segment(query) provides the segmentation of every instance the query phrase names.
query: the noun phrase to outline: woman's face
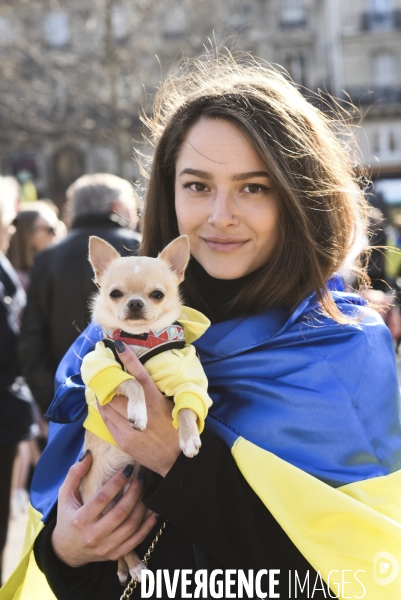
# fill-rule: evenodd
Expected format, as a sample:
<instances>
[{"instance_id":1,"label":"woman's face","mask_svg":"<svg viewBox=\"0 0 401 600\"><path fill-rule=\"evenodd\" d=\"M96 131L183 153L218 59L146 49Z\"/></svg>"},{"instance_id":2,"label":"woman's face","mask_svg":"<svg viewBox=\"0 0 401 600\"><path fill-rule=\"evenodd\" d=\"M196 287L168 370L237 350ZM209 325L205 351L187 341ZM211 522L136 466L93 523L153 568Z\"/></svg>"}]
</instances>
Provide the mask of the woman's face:
<instances>
[{"instance_id":1,"label":"woman's face","mask_svg":"<svg viewBox=\"0 0 401 600\"><path fill-rule=\"evenodd\" d=\"M278 218L277 199L265 166L249 141L238 128L224 120L203 119L190 129L180 149L176 162L175 203L179 232L189 237L192 255L212 277L220 279L236 279L255 271L266 263L274 251L278 234Z\"/></svg>"},{"instance_id":2,"label":"woman's face","mask_svg":"<svg viewBox=\"0 0 401 600\"><path fill-rule=\"evenodd\" d=\"M35 221L33 225L30 237L30 244L34 252L38 252L44 249L55 241L56 231L55 224L45 217L40 215Z\"/></svg>"}]
</instances>

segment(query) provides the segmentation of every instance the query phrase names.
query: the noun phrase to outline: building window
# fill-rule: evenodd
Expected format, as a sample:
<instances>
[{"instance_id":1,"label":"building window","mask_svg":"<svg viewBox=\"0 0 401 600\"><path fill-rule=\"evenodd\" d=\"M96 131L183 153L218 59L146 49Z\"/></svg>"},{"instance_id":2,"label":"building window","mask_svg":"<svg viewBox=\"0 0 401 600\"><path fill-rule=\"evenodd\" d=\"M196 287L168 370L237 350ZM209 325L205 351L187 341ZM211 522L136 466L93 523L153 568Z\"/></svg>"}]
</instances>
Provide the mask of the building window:
<instances>
[{"instance_id":1,"label":"building window","mask_svg":"<svg viewBox=\"0 0 401 600\"><path fill-rule=\"evenodd\" d=\"M234 12L230 11L228 16L227 21L231 28L235 30L239 30L242 29L250 24L252 17L252 5L248 4L241 5L240 4Z\"/></svg>"},{"instance_id":2,"label":"building window","mask_svg":"<svg viewBox=\"0 0 401 600\"><path fill-rule=\"evenodd\" d=\"M305 55L299 54L300 55L290 56L286 59L286 67L291 77L296 84L303 86L307 86L307 60Z\"/></svg>"},{"instance_id":3,"label":"building window","mask_svg":"<svg viewBox=\"0 0 401 600\"><path fill-rule=\"evenodd\" d=\"M170 4L165 15L164 28L164 35L167 37L179 37L185 35L187 23L187 15L184 7L178 0L174 3Z\"/></svg>"},{"instance_id":4,"label":"building window","mask_svg":"<svg viewBox=\"0 0 401 600\"><path fill-rule=\"evenodd\" d=\"M373 137L373 143L372 147L373 151L378 157L383 158L388 158L389 155L397 153L399 149L399 141L396 134L389 126L383 126L379 128L381 129L375 131Z\"/></svg>"},{"instance_id":5,"label":"building window","mask_svg":"<svg viewBox=\"0 0 401 600\"><path fill-rule=\"evenodd\" d=\"M61 48L69 45L70 41L70 30L69 15L65 11L57 10L50 13L45 17L44 26L45 38L49 47L56 48Z\"/></svg>"},{"instance_id":6,"label":"building window","mask_svg":"<svg viewBox=\"0 0 401 600\"><path fill-rule=\"evenodd\" d=\"M299 26L305 24L305 13L304 0L279 0L280 12L280 20L282 25L287 26Z\"/></svg>"},{"instance_id":7,"label":"building window","mask_svg":"<svg viewBox=\"0 0 401 600\"><path fill-rule=\"evenodd\" d=\"M379 154L380 152L380 136L379 131L375 131L373 134L372 139L372 148L374 153Z\"/></svg>"},{"instance_id":8,"label":"building window","mask_svg":"<svg viewBox=\"0 0 401 600\"><path fill-rule=\"evenodd\" d=\"M111 16L112 30L114 37L117 41L125 39L128 35L129 31L128 21L128 17L126 8L122 3L112 5Z\"/></svg>"},{"instance_id":9,"label":"building window","mask_svg":"<svg viewBox=\"0 0 401 600\"><path fill-rule=\"evenodd\" d=\"M372 30L391 29L395 27L397 18L396 11L393 10L393 0L368 0L368 6L367 4L368 11L362 14L362 28L368 30Z\"/></svg>"},{"instance_id":10,"label":"building window","mask_svg":"<svg viewBox=\"0 0 401 600\"><path fill-rule=\"evenodd\" d=\"M381 53L374 56L372 60L372 67L373 83L376 88L394 88L397 84L398 77L397 68L397 57L391 53Z\"/></svg>"},{"instance_id":11,"label":"building window","mask_svg":"<svg viewBox=\"0 0 401 600\"><path fill-rule=\"evenodd\" d=\"M369 6L368 6L371 13L380 14L385 14L391 12L393 8L393 5L392 0L368 0Z\"/></svg>"}]
</instances>

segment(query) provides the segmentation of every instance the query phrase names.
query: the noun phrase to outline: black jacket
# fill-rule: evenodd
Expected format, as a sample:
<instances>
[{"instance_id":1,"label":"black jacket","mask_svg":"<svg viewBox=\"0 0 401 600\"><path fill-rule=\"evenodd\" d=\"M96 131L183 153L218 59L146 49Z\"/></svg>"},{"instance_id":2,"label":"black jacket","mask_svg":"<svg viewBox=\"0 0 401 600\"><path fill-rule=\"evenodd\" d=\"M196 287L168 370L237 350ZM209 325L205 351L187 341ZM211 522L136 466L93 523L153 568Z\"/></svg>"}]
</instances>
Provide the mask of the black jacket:
<instances>
[{"instance_id":1,"label":"black jacket","mask_svg":"<svg viewBox=\"0 0 401 600\"><path fill-rule=\"evenodd\" d=\"M122 227L119 222L113 220L113 215L86 215L75 220L66 238L56 245L48 248L38 255L32 271L27 303L23 316L19 344L19 353L23 373L30 388L41 409L45 412L54 395L54 376L59 363L71 344L91 320L87 301L96 290L93 280L93 272L88 259L88 239L93 234L109 242L121 255L126 256L138 251L140 235L127 228Z\"/></svg>"},{"instance_id":2,"label":"black jacket","mask_svg":"<svg viewBox=\"0 0 401 600\"><path fill-rule=\"evenodd\" d=\"M19 327L19 316L25 304L25 293L12 266L6 257L0 251L0 445L14 444L22 440L30 438L32 433L33 416L31 400L29 392L19 376L20 374L17 355L17 338Z\"/></svg>"},{"instance_id":3,"label":"black jacket","mask_svg":"<svg viewBox=\"0 0 401 600\"><path fill-rule=\"evenodd\" d=\"M319 591L320 581L316 572L296 547L242 476L227 446L206 429L202 435L202 447L197 457L189 459L181 455L164 479L156 475L145 485L144 504L162 516L146 540L136 550L139 556L143 557L163 521L167 520L166 527L150 559L148 568L153 571L168 569L172 581L174 569L193 569L208 568L210 572L216 569L253 570L255 574L262 569L280 569L277 577L279 584L274 590L283 600L290 597L322 599L330 597L327 589ZM57 600L117 600L123 591L117 579L117 562L94 563L75 569L68 566L57 558L52 549L51 538L56 518L43 529L36 541L34 549L38 566L44 572ZM318 581L313 597L299 587L295 596L294 589L295 570L300 581L304 582L309 571L309 593ZM201 562L195 559L193 542L204 555ZM261 580L262 590L268 592L268 578L265 574ZM141 598L139 585L131 599ZM165 599L169 597L163 585L161 598ZM174 598L181 598L181 584ZM289 592L289 577L292 582L292 597Z\"/></svg>"}]
</instances>

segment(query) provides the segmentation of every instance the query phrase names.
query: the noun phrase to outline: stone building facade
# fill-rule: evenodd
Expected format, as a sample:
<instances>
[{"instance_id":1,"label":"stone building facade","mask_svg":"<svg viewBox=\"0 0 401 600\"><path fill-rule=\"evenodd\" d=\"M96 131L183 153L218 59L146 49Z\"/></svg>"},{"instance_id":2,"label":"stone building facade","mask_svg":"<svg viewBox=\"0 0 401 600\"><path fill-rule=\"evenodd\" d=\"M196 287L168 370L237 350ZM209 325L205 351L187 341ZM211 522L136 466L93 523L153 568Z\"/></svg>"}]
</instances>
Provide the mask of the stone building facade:
<instances>
[{"instance_id":1,"label":"stone building facade","mask_svg":"<svg viewBox=\"0 0 401 600\"><path fill-rule=\"evenodd\" d=\"M302 89L327 91L343 101L351 100L361 110L362 118L355 130L362 152L361 162L371 167L374 176L383 179L401 179L401 0L281 0L112 0L71 0L67 3L56 0L1 0L0 5L0 168L2 173L14 173L25 168L32 171L41 195L52 196L61 206L67 185L83 172L110 171L135 180L137 172L132 156L133 140L141 140L139 105L144 103L145 111L151 104L152 93L173 61L181 55L194 56L201 53L209 38L218 43L223 41L284 67Z\"/></svg>"}]
</instances>

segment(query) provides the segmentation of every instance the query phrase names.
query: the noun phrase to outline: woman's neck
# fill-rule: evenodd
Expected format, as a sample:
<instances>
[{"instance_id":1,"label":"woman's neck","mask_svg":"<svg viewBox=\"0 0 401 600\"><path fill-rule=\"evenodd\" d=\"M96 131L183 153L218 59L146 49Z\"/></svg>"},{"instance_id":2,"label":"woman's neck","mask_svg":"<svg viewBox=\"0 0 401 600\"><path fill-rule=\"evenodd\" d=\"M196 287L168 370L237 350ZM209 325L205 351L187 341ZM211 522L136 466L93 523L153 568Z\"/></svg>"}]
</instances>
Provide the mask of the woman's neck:
<instances>
[{"instance_id":1,"label":"woman's neck","mask_svg":"<svg viewBox=\"0 0 401 600\"><path fill-rule=\"evenodd\" d=\"M246 284L256 276L256 271L238 279L231 280L217 279L208 274L202 266L192 257L187 270L187 277L191 285L191 289L196 289L197 297L192 297L184 292L189 305L203 312L214 323L244 315L240 309L235 311L230 310L228 315L228 308L232 300L242 288Z\"/></svg>"}]
</instances>

